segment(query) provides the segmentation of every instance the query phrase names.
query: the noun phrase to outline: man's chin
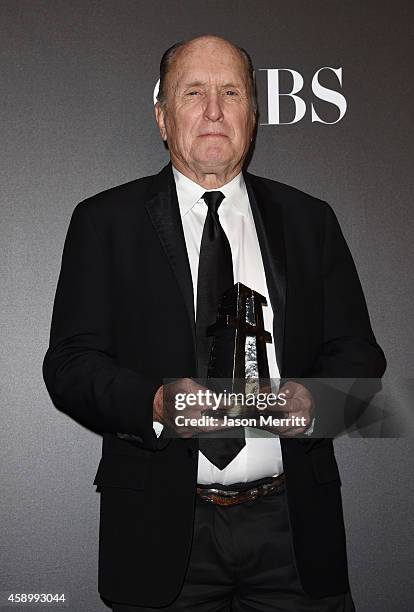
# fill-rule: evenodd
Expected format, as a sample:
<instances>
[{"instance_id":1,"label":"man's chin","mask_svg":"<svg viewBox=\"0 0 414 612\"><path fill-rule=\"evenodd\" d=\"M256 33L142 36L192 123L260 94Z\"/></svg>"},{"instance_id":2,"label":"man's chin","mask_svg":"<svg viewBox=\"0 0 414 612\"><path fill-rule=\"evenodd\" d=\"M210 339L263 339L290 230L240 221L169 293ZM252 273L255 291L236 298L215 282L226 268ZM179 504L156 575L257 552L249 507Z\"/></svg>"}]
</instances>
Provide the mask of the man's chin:
<instances>
[{"instance_id":1,"label":"man's chin","mask_svg":"<svg viewBox=\"0 0 414 612\"><path fill-rule=\"evenodd\" d=\"M201 157L196 160L196 164L199 171L205 174L211 173L212 174L222 174L227 172L228 168L232 167L231 160L221 155L211 155Z\"/></svg>"}]
</instances>

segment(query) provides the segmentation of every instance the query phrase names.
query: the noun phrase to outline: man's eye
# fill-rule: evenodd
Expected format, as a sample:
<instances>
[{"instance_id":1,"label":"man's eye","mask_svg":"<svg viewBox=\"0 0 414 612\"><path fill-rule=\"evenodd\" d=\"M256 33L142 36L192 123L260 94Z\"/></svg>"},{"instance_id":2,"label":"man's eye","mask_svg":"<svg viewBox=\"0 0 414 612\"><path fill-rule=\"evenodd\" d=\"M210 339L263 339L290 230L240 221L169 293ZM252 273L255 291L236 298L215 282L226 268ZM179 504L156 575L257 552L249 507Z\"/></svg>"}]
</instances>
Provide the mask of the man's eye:
<instances>
[{"instance_id":1,"label":"man's eye","mask_svg":"<svg viewBox=\"0 0 414 612\"><path fill-rule=\"evenodd\" d=\"M226 90L226 92L225 92L227 96L236 96L237 94L238 93L234 90Z\"/></svg>"},{"instance_id":2,"label":"man's eye","mask_svg":"<svg viewBox=\"0 0 414 612\"><path fill-rule=\"evenodd\" d=\"M196 90L188 92L187 96L188 95L191 96L195 96L199 94L200 92Z\"/></svg>"}]
</instances>

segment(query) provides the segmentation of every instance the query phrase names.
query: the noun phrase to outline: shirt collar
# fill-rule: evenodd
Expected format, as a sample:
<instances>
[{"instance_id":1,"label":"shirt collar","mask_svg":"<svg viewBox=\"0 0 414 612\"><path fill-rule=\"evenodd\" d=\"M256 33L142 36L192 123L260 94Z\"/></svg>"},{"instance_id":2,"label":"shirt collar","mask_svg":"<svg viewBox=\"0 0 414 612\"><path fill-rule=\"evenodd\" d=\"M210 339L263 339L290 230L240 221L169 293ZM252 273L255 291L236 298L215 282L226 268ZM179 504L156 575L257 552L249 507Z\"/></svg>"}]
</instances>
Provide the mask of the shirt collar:
<instances>
[{"instance_id":1,"label":"shirt collar","mask_svg":"<svg viewBox=\"0 0 414 612\"><path fill-rule=\"evenodd\" d=\"M187 177L172 166L173 173L175 181L180 212L181 217L185 216L199 201L206 191L220 191L226 196L221 206L225 206L230 205L241 214L248 214L248 203L247 192L242 172L241 172L228 183L222 186L218 189L207 190Z\"/></svg>"}]
</instances>

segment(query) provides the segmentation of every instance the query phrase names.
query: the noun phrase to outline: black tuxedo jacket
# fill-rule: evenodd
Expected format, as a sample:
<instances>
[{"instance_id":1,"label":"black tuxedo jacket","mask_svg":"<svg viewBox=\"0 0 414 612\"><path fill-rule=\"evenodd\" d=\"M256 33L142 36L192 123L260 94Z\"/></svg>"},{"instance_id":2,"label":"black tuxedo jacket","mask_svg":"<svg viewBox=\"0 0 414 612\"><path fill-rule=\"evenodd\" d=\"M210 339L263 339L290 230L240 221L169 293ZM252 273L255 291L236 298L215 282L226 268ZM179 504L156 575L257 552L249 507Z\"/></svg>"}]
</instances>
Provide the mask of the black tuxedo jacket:
<instances>
[{"instance_id":1,"label":"black tuxedo jacket","mask_svg":"<svg viewBox=\"0 0 414 612\"><path fill-rule=\"evenodd\" d=\"M95 481L101 493L99 591L104 598L134 605L167 606L180 592L191 548L195 504L198 449L197 439L156 439L152 424L153 395L165 377L196 377L195 332L192 283L172 171L170 164L157 175L143 178L93 196L75 207L66 239L53 313L50 343L44 362L44 379L55 406L83 425L103 435L103 453ZM244 173L261 249L274 316L273 334L279 368L283 377L380 377L385 369L385 358L374 337L354 264L332 209L327 204L286 185ZM339 476L331 439L281 439L296 563L303 589L313 597L333 595L348 590L347 568Z\"/></svg>"}]
</instances>

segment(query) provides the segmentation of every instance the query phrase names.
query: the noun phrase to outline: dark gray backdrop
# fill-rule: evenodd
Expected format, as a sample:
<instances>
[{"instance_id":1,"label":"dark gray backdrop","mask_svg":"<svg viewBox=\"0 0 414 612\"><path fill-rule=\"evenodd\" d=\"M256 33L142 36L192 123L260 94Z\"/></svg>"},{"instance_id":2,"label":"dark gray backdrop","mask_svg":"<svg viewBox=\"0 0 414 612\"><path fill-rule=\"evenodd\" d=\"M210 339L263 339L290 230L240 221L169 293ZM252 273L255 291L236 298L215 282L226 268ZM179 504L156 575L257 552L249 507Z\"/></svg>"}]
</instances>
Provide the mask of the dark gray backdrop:
<instances>
[{"instance_id":1,"label":"dark gray backdrop","mask_svg":"<svg viewBox=\"0 0 414 612\"><path fill-rule=\"evenodd\" d=\"M175 41L206 32L225 36L249 50L257 68L292 68L305 78L304 98L309 108L312 97L309 80L321 66L343 67L343 90L349 108L344 118L334 126L311 122L310 108L303 119L294 125L261 125L250 171L283 181L330 202L337 213L360 273L377 338L388 358L387 377L413 376L412 245L414 218L412 210L412 30L413 11L411 2L271 1L258 1L4 0L0 3L1 102L2 112L0 157L2 270L1 312L3 316L1 364L1 527L0 590L6 592L65 592L69 610L95 612L106 609L97 592L98 497L92 484L100 453L100 439L53 409L41 377L41 363L47 346L51 312L64 238L72 210L78 201L103 189L156 171L168 160L153 119L152 96L161 53ZM360 440L345 438L336 443L343 483L343 494L349 546L350 574L358 612L411 612L414 608L411 574L413 517L412 440ZM332 120L336 117L332 105L320 102L317 111ZM146 551L137 551L137 576ZM266 97L260 89L262 108L266 109ZM330 79L331 87L339 89L338 81ZM285 112L292 110L286 100Z\"/></svg>"}]
</instances>

